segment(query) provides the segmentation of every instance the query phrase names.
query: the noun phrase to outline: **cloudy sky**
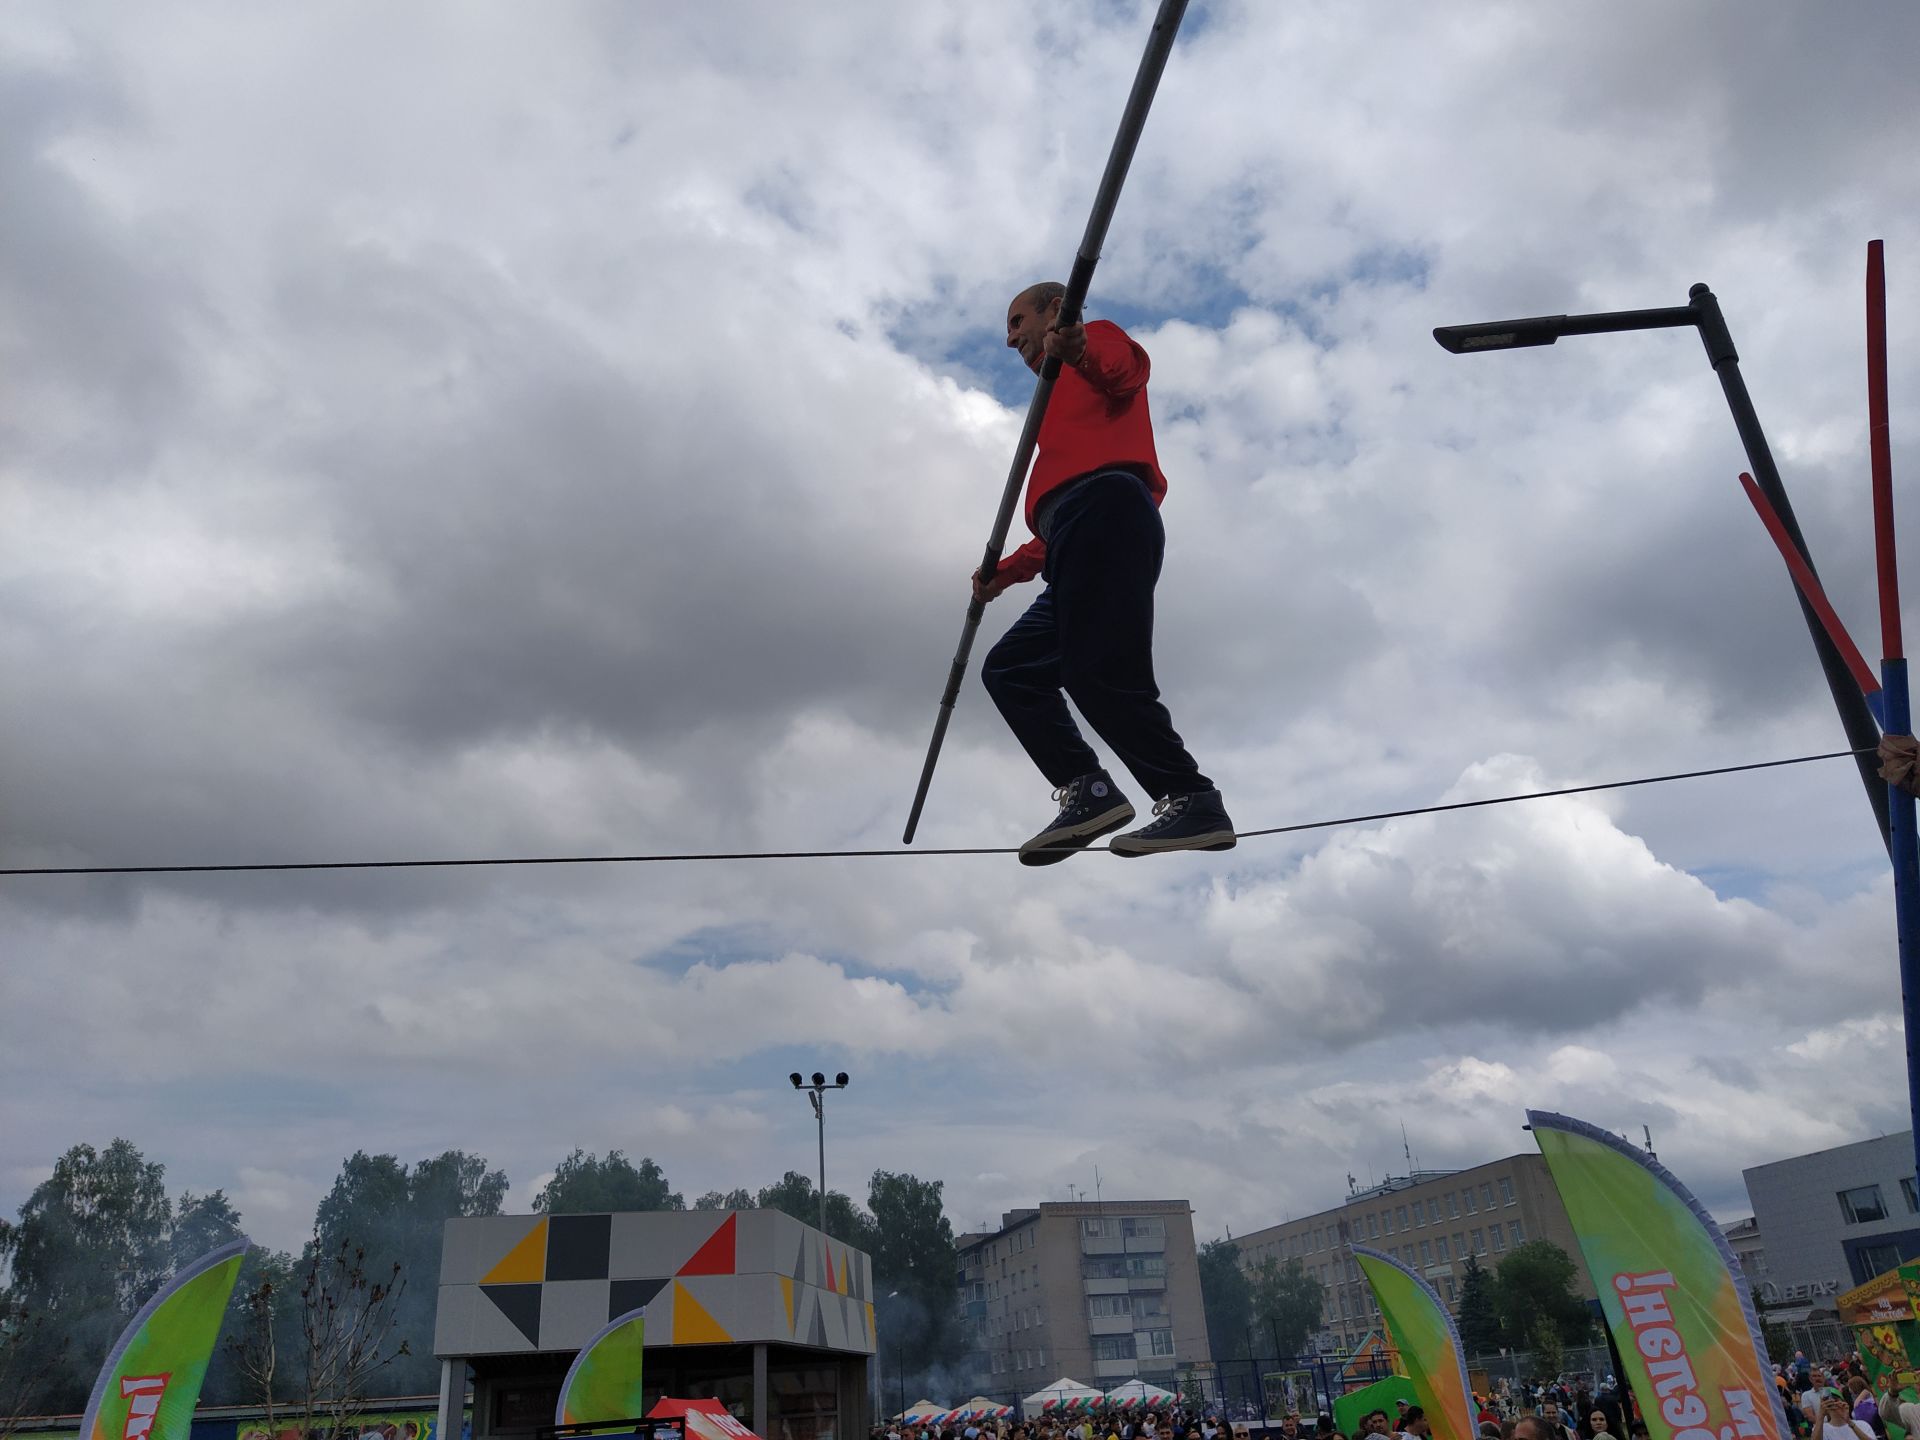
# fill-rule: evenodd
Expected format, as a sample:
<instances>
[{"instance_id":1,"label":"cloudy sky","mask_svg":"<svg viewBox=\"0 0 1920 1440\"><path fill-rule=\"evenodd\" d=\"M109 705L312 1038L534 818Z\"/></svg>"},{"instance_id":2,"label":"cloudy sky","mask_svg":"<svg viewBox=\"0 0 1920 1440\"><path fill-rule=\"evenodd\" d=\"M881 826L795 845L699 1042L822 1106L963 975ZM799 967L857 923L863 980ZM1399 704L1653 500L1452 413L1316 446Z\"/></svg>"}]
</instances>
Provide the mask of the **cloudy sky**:
<instances>
[{"instance_id":1,"label":"cloudy sky","mask_svg":"<svg viewBox=\"0 0 1920 1440\"><path fill-rule=\"evenodd\" d=\"M8 7L0 13L0 861L13 866L894 845L1032 379L999 341L1010 293L1068 268L1146 31L1151 5L845 4ZM857 1189L876 1166L943 1178L959 1226L1079 1187L1192 1199L1203 1237L1318 1209L1388 1170L1470 1164L1526 1148L1521 1110L1548 1107L1639 1134L1725 1218L1743 1213L1742 1167L1906 1125L1889 880L1858 779L1826 764L1246 842L1231 854L1021 869L1009 857L0 882L0 1210L10 1214L68 1144L130 1137L182 1187L227 1189L259 1240L294 1245L345 1153L477 1150L508 1171L517 1208L571 1147L654 1155L688 1195L813 1168L813 1125L786 1072L848 1069L854 1087L830 1101L829 1183ZM1874 654L1860 298L1866 240L1888 241L1896 475L1913 525L1920 304L1920 128L1911 86L1920 10L1636 1L1456 6L1195 2L1144 139L1089 302L1150 349L1169 538L1156 650L1175 719L1245 827L1817 752L1844 744L1783 570L1735 482L1746 462L1698 342L1684 331L1600 338L1507 355L1447 356L1436 323L1682 302L1695 280L1715 286L1817 562L1864 648ZM1052 813L1046 788L970 681L930 798L922 845L1016 844ZM1025 602L1016 591L991 608L982 650Z\"/></svg>"}]
</instances>

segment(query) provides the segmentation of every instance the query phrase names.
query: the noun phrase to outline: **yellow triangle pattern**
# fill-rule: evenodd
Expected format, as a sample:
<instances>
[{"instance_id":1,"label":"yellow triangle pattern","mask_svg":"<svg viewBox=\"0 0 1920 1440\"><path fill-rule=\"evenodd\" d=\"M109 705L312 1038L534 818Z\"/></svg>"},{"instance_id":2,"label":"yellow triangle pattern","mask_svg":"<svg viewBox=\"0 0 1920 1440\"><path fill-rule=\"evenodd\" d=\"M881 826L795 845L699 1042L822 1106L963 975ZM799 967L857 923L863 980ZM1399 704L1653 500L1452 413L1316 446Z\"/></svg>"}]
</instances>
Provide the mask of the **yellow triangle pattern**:
<instances>
[{"instance_id":1,"label":"yellow triangle pattern","mask_svg":"<svg viewBox=\"0 0 1920 1440\"><path fill-rule=\"evenodd\" d=\"M730 1343L732 1337L718 1322L692 1295L682 1283L675 1281L673 1287L672 1328L672 1345Z\"/></svg>"},{"instance_id":2,"label":"yellow triangle pattern","mask_svg":"<svg viewBox=\"0 0 1920 1440\"><path fill-rule=\"evenodd\" d=\"M548 1221L543 1218L482 1278L482 1284L543 1283Z\"/></svg>"},{"instance_id":3,"label":"yellow triangle pattern","mask_svg":"<svg viewBox=\"0 0 1920 1440\"><path fill-rule=\"evenodd\" d=\"M794 1309L794 1280L790 1277L783 1275L779 1277L782 1291L789 1334L793 1332L795 1322Z\"/></svg>"}]
</instances>

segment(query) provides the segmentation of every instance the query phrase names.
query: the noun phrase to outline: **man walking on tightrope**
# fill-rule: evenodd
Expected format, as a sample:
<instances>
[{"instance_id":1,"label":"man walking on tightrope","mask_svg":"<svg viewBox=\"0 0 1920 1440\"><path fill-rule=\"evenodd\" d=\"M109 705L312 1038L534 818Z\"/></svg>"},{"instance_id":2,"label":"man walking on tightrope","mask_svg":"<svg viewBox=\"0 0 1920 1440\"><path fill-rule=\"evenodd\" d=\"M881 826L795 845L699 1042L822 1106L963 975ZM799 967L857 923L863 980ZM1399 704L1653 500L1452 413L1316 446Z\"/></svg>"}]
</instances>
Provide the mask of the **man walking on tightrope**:
<instances>
[{"instance_id":1,"label":"man walking on tightrope","mask_svg":"<svg viewBox=\"0 0 1920 1440\"><path fill-rule=\"evenodd\" d=\"M1112 322L1060 326L1064 285L1046 281L1021 293L1008 309L1007 342L1037 374L1047 356L1059 358L1061 367L1038 437L1038 455L1028 479L1025 510L1036 538L1003 559L989 584L973 573L975 598L989 602L1012 585L1043 574L1048 586L985 658L981 677L999 709L1035 764L1053 785L1061 809L1053 821L1020 848L1023 865L1051 865L1136 816L1076 727L1062 689L1154 802L1155 821L1111 841L1112 852L1132 857L1167 850L1227 850L1236 838L1220 794L1189 754L1159 697L1152 664L1153 592L1161 566L1165 536L1157 509L1167 487L1156 458L1146 391L1150 363L1144 350Z\"/></svg>"}]
</instances>

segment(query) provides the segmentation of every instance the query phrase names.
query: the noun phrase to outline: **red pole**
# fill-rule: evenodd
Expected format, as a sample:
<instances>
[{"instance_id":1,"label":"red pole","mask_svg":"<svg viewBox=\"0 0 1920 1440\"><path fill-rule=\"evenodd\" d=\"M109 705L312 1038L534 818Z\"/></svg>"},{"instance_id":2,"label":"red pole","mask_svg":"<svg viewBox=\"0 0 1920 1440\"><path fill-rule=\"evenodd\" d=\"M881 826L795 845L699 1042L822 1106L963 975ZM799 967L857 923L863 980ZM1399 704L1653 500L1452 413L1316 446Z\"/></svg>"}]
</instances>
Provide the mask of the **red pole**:
<instances>
[{"instance_id":1,"label":"red pole","mask_svg":"<svg viewBox=\"0 0 1920 1440\"><path fill-rule=\"evenodd\" d=\"M1868 374L1869 442L1882 634L1883 659L1903 659L1893 516L1888 398L1885 283L1883 241L1875 239L1868 245L1866 323Z\"/></svg>"}]
</instances>

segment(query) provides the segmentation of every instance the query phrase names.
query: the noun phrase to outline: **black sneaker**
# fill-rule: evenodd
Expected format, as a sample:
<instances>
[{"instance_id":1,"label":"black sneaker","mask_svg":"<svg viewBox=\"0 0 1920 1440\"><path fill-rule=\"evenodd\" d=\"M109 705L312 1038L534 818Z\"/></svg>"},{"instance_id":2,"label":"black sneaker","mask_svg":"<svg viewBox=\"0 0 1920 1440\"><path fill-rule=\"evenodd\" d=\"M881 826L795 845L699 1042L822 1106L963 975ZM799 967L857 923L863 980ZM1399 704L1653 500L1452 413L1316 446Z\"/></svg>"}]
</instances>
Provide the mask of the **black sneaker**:
<instances>
[{"instance_id":1,"label":"black sneaker","mask_svg":"<svg viewBox=\"0 0 1920 1440\"><path fill-rule=\"evenodd\" d=\"M1238 840L1217 788L1193 794L1169 796L1155 803L1154 812L1157 818L1141 829L1116 837L1108 846L1114 854L1131 857L1164 851L1187 850L1223 851L1234 848Z\"/></svg>"},{"instance_id":2,"label":"black sneaker","mask_svg":"<svg viewBox=\"0 0 1920 1440\"><path fill-rule=\"evenodd\" d=\"M1019 862L1030 867L1059 863L1098 838L1124 825L1135 817L1134 808L1112 783L1106 772L1097 771L1074 779L1054 792L1054 799L1063 806L1052 823L1020 847Z\"/></svg>"}]
</instances>

